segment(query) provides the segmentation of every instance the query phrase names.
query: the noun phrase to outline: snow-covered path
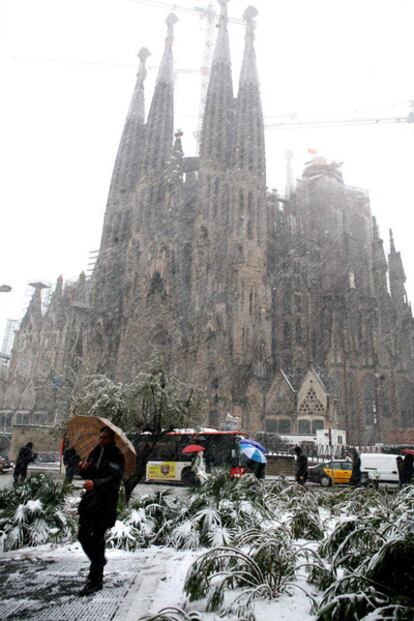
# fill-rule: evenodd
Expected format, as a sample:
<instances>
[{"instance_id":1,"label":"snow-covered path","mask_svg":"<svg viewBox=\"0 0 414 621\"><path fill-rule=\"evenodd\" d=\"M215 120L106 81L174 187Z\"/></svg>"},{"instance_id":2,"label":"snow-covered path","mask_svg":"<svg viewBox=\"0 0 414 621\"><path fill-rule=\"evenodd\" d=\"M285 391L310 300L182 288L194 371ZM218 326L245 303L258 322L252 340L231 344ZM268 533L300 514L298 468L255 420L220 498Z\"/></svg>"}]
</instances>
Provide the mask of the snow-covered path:
<instances>
[{"instance_id":1,"label":"snow-covered path","mask_svg":"<svg viewBox=\"0 0 414 621\"><path fill-rule=\"evenodd\" d=\"M146 614L152 602L149 596L155 589L160 579L166 579L163 570L172 553L169 549L151 549L128 553L116 550L108 552L108 563L106 567L104 589L93 596L81 597L77 595L84 584L89 565L85 557L77 545L66 547L60 546L53 550L45 548L27 549L3 555L0 570L0 616L1 620L66 621L124 621L128 618L128 610L134 607L134 621Z\"/></svg>"},{"instance_id":2,"label":"snow-covered path","mask_svg":"<svg viewBox=\"0 0 414 621\"><path fill-rule=\"evenodd\" d=\"M0 619L10 621L22 620L39 621L136 621L167 606L182 606L184 602L183 586L188 567L201 552L180 551L164 547L157 547L129 552L111 550L107 552L108 562L105 573L104 589L93 596L81 597L77 595L83 584L88 570L88 563L77 543L69 546L29 548L2 555L0 567ZM275 602L257 602L256 607L256 618L261 621L311 621L309 601L301 590L293 589L292 596L284 595ZM201 613L202 618L208 621L214 621L218 618L213 614ZM299 578L298 583L302 588L309 589L304 580Z\"/></svg>"}]
</instances>

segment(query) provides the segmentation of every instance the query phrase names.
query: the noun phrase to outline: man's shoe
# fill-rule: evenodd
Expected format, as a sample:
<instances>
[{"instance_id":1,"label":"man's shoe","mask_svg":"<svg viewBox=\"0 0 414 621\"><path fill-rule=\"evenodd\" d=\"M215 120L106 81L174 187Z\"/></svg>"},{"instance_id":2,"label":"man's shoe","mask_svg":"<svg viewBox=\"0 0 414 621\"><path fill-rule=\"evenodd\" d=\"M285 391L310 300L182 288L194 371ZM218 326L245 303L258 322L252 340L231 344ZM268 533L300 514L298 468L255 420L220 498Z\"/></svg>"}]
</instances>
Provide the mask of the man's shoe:
<instances>
[{"instance_id":1,"label":"man's shoe","mask_svg":"<svg viewBox=\"0 0 414 621\"><path fill-rule=\"evenodd\" d=\"M103 585L102 581L93 582L89 581L87 581L87 582L80 592L79 591L79 596L87 596L92 594L100 590L102 590L103 586Z\"/></svg>"}]
</instances>

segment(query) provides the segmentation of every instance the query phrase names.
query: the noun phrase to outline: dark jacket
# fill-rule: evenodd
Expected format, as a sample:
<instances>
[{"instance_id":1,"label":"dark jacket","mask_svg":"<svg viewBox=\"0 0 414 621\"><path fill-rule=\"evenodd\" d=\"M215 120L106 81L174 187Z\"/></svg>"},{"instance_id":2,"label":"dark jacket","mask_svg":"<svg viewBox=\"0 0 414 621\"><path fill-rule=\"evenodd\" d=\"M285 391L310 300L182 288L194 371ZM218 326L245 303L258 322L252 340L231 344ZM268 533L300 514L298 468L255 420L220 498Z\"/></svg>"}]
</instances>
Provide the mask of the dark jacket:
<instances>
[{"instance_id":1,"label":"dark jacket","mask_svg":"<svg viewBox=\"0 0 414 621\"><path fill-rule=\"evenodd\" d=\"M359 455L353 458L352 471L350 482L350 483L354 485L359 485L361 481L361 459Z\"/></svg>"},{"instance_id":2,"label":"dark jacket","mask_svg":"<svg viewBox=\"0 0 414 621\"><path fill-rule=\"evenodd\" d=\"M88 458L88 468L80 471L82 478L94 481L94 489L91 491L86 491L80 502L78 509L81 523L88 522L96 522L107 528L112 527L115 523L119 489L122 480L124 468L124 457L114 443L105 447L97 446L90 454Z\"/></svg>"},{"instance_id":3,"label":"dark jacket","mask_svg":"<svg viewBox=\"0 0 414 621\"><path fill-rule=\"evenodd\" d=\"M63 462L67 470L69 470L73 472L77 472L80 460L79 456L73 448L69 447L64 451L63 458Z\"/></svg>"},{"instance_id":4,"label":"dark jacket","mask_svg":"<svg viewBox=\"0 0 414 621\"><path fill-rule=\"evenodd\" d=\"M247 461L246 468L246 472L254 474L256 478L261 479L265 479L265 464L263 463L255 462L252 460L248 459Z\"/></svg>"},{"instance_id":5,"label":"dark jacket","mask_svg":"<svg viewBox=\"0 0 414 621\"><path fill-rule=\"evenodd\" d=\"M25 446L20 449L16 462L15 469L15 474L25 473L27 470L28 464L36 460L36 454L33 453L33 449L29 447Z\"/></svg>"},{"instance_id":6,"label":"dark jacket","mask_svg":"<svg viewBox=\"0 0 414 621\"><path fill-rule=\"evenodd\" d=\"M409 455L406 455L402 463L400 475L400 483L410 483L414 473L413 456Z\"/></svg>"},{"instance_id":7,"label":"dark jacket","mask_svg":"<svg viewBox=\"0 0 414 621\"><path fill-rule=\"evenodd\" d=\"M296 478L303 478L307 479L308 473L308 460L306 455L302 453L297 454L296 463Z\"/></svg>"}]
</instances>

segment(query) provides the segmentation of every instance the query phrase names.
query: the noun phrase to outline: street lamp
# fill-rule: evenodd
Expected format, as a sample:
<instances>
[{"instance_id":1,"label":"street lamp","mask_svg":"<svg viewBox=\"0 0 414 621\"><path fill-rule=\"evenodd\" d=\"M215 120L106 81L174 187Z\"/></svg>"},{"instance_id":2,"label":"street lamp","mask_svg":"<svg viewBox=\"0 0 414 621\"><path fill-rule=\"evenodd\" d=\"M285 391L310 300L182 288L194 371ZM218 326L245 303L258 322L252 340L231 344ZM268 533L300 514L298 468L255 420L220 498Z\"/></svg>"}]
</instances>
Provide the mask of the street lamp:
<instances>
[{"instance_id":1,"label":"street lamp","mask_svg":"<svg viewBox=\"0 0 414 621\"><path fill-rule=\"evenodd\" d=\"M12 289L12 287L6 284L2 284L4 285L0 285L0 292L6 293L11 291Z\"/></svg>"}]
</instances>

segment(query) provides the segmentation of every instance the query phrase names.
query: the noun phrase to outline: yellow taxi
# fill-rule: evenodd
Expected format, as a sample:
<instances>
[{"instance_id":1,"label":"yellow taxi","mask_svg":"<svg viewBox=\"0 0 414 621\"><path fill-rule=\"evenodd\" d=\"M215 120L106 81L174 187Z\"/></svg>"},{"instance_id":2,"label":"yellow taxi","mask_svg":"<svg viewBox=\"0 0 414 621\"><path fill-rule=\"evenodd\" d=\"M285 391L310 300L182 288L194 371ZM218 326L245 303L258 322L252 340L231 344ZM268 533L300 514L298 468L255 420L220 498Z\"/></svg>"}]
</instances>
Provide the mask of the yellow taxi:
<instances>
[{"instance_id":1,"label":"yellow taxi","mask_svg":"<svg viewBox=\"0 0 414 621\"><path fill-rule=\"evenodd\" d=\"M308 481L318 483L324 487L328 487L334 484L349 484L352 473L352 462L345 460L334 460L322 463L308 468Z\"/></svg>"}]
</instances>

